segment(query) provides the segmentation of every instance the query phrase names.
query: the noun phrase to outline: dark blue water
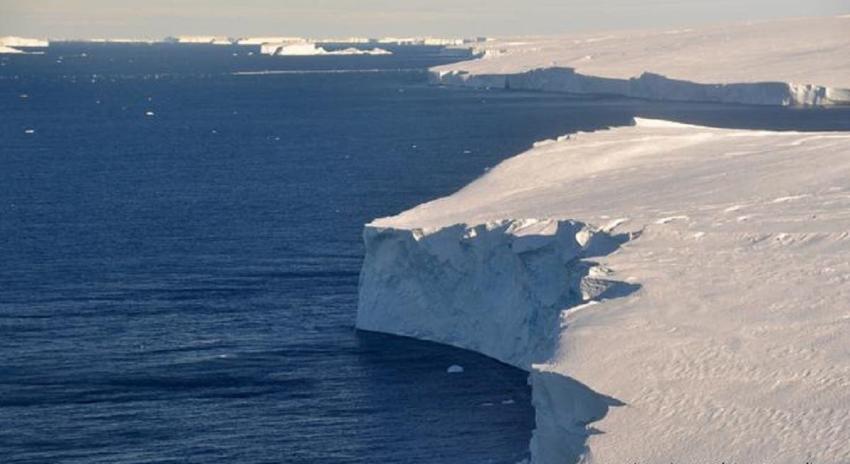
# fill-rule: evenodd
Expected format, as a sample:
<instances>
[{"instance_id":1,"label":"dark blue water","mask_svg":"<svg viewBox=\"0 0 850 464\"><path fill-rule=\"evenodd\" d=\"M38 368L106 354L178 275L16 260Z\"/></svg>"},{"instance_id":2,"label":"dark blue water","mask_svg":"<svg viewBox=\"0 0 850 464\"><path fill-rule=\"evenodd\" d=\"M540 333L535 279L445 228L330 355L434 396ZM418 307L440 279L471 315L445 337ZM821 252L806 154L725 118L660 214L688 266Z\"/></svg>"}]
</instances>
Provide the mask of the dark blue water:
<instances>
[{"instance_id":1,"label":"dark blue water","mask_svg":"<svg viewBox=\"0 0 850 464\"><path fill-rule=\"evenodd\" d=\"M252 55L237 47L118 46L69 44L52 47L46 55L0 57L0 462L7 463L489 463L513 463L524 457L534 420L524 373L471 353L409 339L354 332L362 224L456 190L492 166L538 140L569 132L628 124L635 114L711 124L786 129L850 129L848 110L805 111L710 105L661 105L626 100L556 97L537 94L449 90L426 86L425 67L458 59L437 48L396 49L392 57L275 58ZM232 72L266 70L370 70L366 73L236 75ZM464 375L446 375L450 364L464 365Z\"/></svg>"}]
</instances>

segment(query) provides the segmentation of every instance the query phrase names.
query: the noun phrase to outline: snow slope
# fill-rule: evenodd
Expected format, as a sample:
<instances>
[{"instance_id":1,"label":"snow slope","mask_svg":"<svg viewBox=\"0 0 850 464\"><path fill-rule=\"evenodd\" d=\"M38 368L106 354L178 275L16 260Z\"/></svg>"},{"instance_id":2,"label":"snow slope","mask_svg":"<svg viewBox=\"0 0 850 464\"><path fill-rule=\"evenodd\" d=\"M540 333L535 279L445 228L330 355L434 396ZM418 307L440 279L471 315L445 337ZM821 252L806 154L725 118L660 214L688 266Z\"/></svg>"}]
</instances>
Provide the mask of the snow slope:
<instances>
[{"instance_id":1,"label":"snow slope","mask_svg":"<svg viewBox=\"0 0 850 464\"><path fill-rule=\"evenodd\" d=\"M715 101L775 105L815 105L850 104L850 15L841 17L781 20L689 29L615 32L550 38L531 38L485 42L477 48L484 55L480 59L433 68L432 77L434 82L457 85L587 93L615 94L648 99L690 101Z\"/></svg>"},{"instance_id":2,"label":"snow slope","mask_svg":"<svg viewBox=\"0 0 850 464\"><path fill-rule=\"evenodd\" d=\"M594 462L599 463L850 463L850 183L850 133L804 133L718 129L639 119L636 125L550 141L504 162L458 193L369 224L364 232L367 253L361 277L358 328L434 340L477 351L530 371L537 422L531 448L534 463Z\"/></svg>"}]
</instances>

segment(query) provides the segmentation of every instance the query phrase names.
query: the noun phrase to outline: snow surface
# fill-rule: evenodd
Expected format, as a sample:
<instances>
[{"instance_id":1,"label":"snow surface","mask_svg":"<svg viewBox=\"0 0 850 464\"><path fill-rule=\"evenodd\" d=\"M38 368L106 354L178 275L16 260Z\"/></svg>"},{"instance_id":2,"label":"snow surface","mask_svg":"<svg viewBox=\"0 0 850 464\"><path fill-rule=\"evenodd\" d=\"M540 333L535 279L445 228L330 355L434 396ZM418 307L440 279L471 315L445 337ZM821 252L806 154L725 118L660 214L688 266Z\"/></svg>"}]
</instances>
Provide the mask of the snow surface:
<instances>
[{"instance_id":1,"label":"snow surface","mask_svg":"<svg viewBox=\"0 0 850 464\"><path fill-rule=\"evenodd\" d=\"M562 37L528 38L485 42L476 48L484 55L480 59L433 68L432 80L446 84L589 93L617 94L650 99L696 101L717 101L777 105L811 105L850 104L850 15L841 17L780 20L688 29L613 32Z\"/></svg>"},{"instance_id":2,"label":"snow surface","mask_svg":"<svg viewBox=\"0 0 850 464\"><path fill-rule=\"evenodd\" d=\"M441 342L477 351L529 371L537 424L531 444L532 462L662 463L850 463L850 183L850 133L807 133L719 129L640 119L635 126L575 135L534 148L505 162L455 194L369 224L365 229L366 255L361 280L357 327Z\"/></svg>"}]
</instances>

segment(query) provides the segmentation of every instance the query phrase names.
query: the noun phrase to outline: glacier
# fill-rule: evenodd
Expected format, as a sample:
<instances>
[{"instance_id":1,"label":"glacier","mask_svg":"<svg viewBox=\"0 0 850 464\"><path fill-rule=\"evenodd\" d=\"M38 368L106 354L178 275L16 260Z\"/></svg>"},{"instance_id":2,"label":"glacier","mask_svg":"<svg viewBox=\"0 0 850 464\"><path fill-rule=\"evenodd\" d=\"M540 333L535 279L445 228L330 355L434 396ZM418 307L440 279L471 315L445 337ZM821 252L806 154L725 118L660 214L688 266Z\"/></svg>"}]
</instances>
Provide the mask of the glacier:
<instances>
[{"instance_id":1,"label":"glacier","mask_svg":"<svg viewBox=\"0 0 850 464\"><path fill-rule=\"evenodd\" d=\"M615 32L557 37L544 37L489 41L475 46L479 59L434 68L431 73L431 82L445 85L593 94L607 94L654 100L717 102L769 105L822 106L850 104L850 20L850 16L763 21L688 29Z\"/></svg>"},{"instance_id":2,"label":"glacier","mask_svg":"<svg viewBox=\"0 0 850 464\"><path fill-rule=\"evenodd\" d=\"M533 464L637 462L767 462L781 464L850 462L850 265L850 132L780 132L712 128L637 118L633 126L557 138L505 161L459 192L369 224L363 229L366 254L361 275L357 328L413 337L473 350L528 371L537 423L529 446Z\"/></svg>"}]
</instances>

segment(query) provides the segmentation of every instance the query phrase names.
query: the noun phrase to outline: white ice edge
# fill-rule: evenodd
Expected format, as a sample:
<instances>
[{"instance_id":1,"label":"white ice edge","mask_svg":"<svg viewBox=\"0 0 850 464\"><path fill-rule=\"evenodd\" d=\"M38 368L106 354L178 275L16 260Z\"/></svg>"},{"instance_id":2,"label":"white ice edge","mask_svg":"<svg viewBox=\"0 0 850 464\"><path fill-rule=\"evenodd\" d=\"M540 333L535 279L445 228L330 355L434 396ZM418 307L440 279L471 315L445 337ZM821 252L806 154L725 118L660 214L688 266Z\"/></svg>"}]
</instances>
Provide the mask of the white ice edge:
<instances>
[{"instance_id":1,"label":"white ice edge","mask_svg":"<svg viewBox=\"0 0 850 464\"><path fill-rule=\"evenodd\" d=\"M850 462L850 308L850 185L850 134L729 130L641 119L632 127L580 134L538 147L507 160L459 192L389 218L378 219L365 228L366 257L362 271L357 325L360 329L404 335L470 349L529 371L537 422L530 448L533 463L598 462L807 462Z\"/></svg>"},{"instance_id":2,"label":"white ice edge","mask_svg":"<svg viewBox=\"0 0 850 464\"><path fill-rule=\"evenodd\" d=\"M487 42L478 46L479 59L437 67L432 70L432 82L446 85L574 93L615 95L654 100L716 102L767 105L792 105L821 106L850 104L850 17L841 16L829 18L804 18L674 30L609 32L605 34L530 38Z\"/></svg>"}]
</instances>

